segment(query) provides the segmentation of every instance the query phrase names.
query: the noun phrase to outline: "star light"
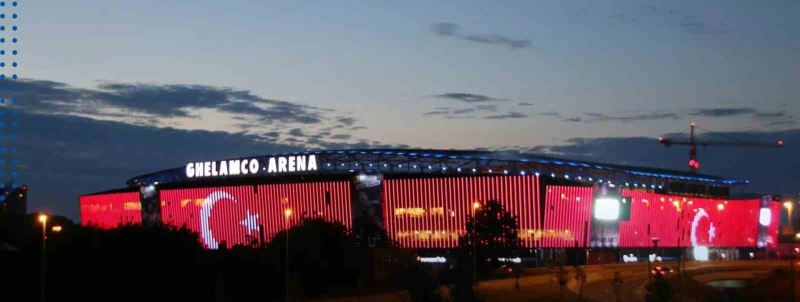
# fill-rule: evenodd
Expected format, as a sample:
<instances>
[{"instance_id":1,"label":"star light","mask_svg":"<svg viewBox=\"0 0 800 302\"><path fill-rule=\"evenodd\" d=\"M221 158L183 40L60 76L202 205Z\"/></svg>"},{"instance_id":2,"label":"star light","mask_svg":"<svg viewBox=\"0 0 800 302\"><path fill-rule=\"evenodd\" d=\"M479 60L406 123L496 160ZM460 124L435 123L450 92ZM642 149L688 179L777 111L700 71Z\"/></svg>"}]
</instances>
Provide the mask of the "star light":
<instances>
[{"instance_id":1,"label":"star light","mask_svg":"<svg viewBox=\"0 0 800 302\"><path fill-rule=\"evenodd\" d=\"M249 210L246 210L246 214L244 220L240 221L240 225L244 226L247 230L247 234L250 235L252 231L258 231L258 228L257 221L259 218L259 214L255 212L254 216Z\"/></svg>"}]
</instances>

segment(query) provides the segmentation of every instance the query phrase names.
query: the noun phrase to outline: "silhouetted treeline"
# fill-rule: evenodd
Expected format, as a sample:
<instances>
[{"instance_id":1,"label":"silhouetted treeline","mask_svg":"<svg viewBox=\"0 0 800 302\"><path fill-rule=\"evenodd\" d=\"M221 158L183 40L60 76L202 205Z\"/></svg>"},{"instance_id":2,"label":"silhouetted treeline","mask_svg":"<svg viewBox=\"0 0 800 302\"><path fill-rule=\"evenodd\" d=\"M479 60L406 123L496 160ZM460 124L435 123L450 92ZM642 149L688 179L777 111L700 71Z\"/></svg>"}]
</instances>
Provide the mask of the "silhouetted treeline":
<instances>
[{"instance_id":1,"label":"silhouetted treeline","mask_svg":"<svg viewBox=\"0 0 800 302\"><path fill-rule=\"evenodd\" d=\"M280 232L265 246L236 246L213 251L203 249L197 234L185 229L166 226L151 226L127 225L111 230L103 230L75 225L63 220L64 229L59 233L49 233L47 244L47 270L46 295L48 301L249 301L281 301L286 293L286 265L288 260L289 270L289 294L295 300L352 294L399 283L391 278L409 262L403 253L396 255L390 252L376 256L376 249L366 247L362 232L357 236L347 230L344 225L311 218L288 230L289 256L287 260L286 247L287 232ZM19 301L38 301L41 257L41 226L32 216L12 223L0 223L0 241L11 243L19 250L1 252L4 278L0 292L4 296L25 297Z\"/></svg>"}]
</instances>

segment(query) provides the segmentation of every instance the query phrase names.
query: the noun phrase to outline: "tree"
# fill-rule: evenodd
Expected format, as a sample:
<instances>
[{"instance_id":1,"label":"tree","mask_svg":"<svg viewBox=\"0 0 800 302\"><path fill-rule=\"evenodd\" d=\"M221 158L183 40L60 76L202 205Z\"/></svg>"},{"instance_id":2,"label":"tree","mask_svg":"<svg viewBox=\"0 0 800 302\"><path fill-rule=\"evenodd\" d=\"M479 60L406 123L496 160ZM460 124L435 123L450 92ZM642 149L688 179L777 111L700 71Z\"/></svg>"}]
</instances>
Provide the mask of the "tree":
<instances>
[{"instance_id":1,"label":"tree","mask_svg":"<svg viewBox=\"0 0 800 302\"><path fill-rule=\"evenodd\" d=\"M520 240L518 236L518 223L517 218L505 210L500 202L492 200L482 205L476 206L474 211L475 215L467 220L466 229L466 235L459 237L459 248L466 254L473 256L477 266L475 269L485 273L499 266L498 258L510 258L520 246Z\"/></svg>"},{"instance_id":2,"label":"tree","mask_svg":"<svg viewBox=\"0 0 800 302\"><path fill-rule=\"evenodd\" d=\"M450 297L452 302L480 302L485 301L485 297L484 297L477 291L476 286L476 280L473 280L472 274L466 273L468 274L460 274L455 280L454 284L450 288Z\"/></svg>"},{"instance_id":3,"label":"tree","mask_svg":"<svg viewBox=\"0 0 800 302\"><path fill-rule=\"evenodd\" d=\"M364 248L379 247L377 248L393 247L397 244L391 240L386 232L385 228L377 223L370 217L366 213L362 213L354 218L351 233L355 244L360 247Z\"/></svg>"},{"instance_id":4,"label":"tree","mask_svg":"<svg viewBox=\"0 0 800 302\"><path fill-rule=\"evenodd\" d=\"M669 301L672 297L672 287L663 276L657 275L650 286L648 293L646 297L646 301L658 302L662 302Z\"/></svg>"},{"instance_id":5,"label":"tree","mask_svg":"<svg viewBox=\"0 0 800 302\"><path fill-rule=\"evenodd\" d=\"M355 288L359 275L359 261L355 244L344 225L315 218L303 220L301 224L293 226L288 230L282 231L276 234L267 246L267 253L275 256L276 263L275 267L280 268L281 274L285 271L287 236L288 231L289 249L289 276L291 292L299 293L308 298L319 297L325 294L340 294Z\"/></svg>"},{"instance_id":6,"label":"tree","mask_svg":"<svg viewBox=\"0 0 800 302\"><path fill-rule=\"evenodd\" d=\"M49 234L47 245L48 258L47 291L48 301L87 301L116 300L145 301L150 300L197 300L210 294L200 283L205 272L197 264L203 250L197 235L189 230L166 226L125 225L111 230L77 227L66 229L59 234ZM75 290L78 288L91 288L91 290Z\"/></svg>"},{"instance_id":7,"label":"tree","mask_svg":"<svg viewBox=\"0 0 800 302\"><path fill-rule=\"evenodd\" d=\"M440 289L440 284L436 281L431 272L420 264L417 264L410 267L408 271L404 273L405 279L404 286L408 294L411 301L416 302L441 302L445 300Z\"/></svg>"}]
</instances>

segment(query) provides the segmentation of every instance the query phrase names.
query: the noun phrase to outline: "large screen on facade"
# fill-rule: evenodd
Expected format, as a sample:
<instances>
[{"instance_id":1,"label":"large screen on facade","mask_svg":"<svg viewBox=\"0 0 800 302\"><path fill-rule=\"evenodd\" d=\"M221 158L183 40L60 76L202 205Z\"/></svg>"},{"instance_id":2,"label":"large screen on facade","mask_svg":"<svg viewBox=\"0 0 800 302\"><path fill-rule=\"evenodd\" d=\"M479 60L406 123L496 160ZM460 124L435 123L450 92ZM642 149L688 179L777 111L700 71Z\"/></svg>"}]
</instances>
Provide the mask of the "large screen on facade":
<instances>
[{"instance_id":1,"label":"large screen on facade","mask_svg":"<svg viewBox=\"0 0 800 302\"><path fill-rule=\"evenodd\" d=\"M299 223L305 218L320 218L341 223L347 227L351 227L351 212L350 183L346 181L299 183L194 188L188 189L165 189L160 191L162 222L179 227L184 226L198 233L205 248L216 249L223 244L229 247L239 244L251 244L264 243L281 230Z\"/></svg>"},{"instance_id":2,"label":"large screen on facade","mask_svg":"<svg viewBox=\"0 0 800 302\"><path fill-rule=\"evenodd\" d=\"M620 221L620 247L653 247L653 238L658 239L658 246L672 247L679 246L688 247L695 246L718 247L756 247L759 233L760 199L733 200L698 198L659 194L642 191L624 189L621 195L631 197L631 210L630 221Z\"/></svg>"},{"instance_id":3,"label":"large screen on facade","mask_svg":"<svg viewBox=\"0 0 800 302\"><path fill-rule=\"evenodd\" d=\"M389 236L398 242L401 247L424 248L446 248L458 246L458 237L464 234L467 219L472 215L472 211L481 211L473 204L494 200L499 201L507 211L518 217L523 246L534 246L536 232L541 228L536 222L539 211L539 179L534 176L483 176L481 177L462 177L415 179L385 179L383 188L384 218Z\"/></svg>"},{"instance_id":4,"label":"large screen on facade","mask_svg":"<svg viewBox=\"0 0 800 302\"><path fill-rule=\"evenodd\" d=\"M135 224L141 223L141 208L139 198L139 192L124 192L79 196L79 202L80 208L81 224L85 226L92 226L105 229L113 228L126 223Z\"/></svg>"}]
</instances>

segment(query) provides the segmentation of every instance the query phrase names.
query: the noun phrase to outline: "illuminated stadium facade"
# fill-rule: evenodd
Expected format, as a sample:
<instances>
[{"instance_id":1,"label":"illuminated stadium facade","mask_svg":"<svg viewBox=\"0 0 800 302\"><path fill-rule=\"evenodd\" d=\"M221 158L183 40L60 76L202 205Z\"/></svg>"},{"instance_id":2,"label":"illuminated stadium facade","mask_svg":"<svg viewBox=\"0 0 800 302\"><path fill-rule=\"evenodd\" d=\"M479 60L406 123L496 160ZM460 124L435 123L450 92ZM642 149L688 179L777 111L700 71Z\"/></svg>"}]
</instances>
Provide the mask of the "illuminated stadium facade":
<instances>
[{"instance_id":1,"label":"illuminated stadium facade","mask_svg":"<svg viewBox=\"0 0 800 302\"><path fill-rule=\"evenodd\" d=\"M349 227L361 217L385 227L388 235L402 247L424 250L440 250L455 247L459 236L464 233L466 220L476 209L473 205L496 199L518 219L520 237L524 248L545 250L573 248L618 251L652 247L655 238L661 248L723 249L755 250L777 245L780 205L768 196L731 198L728 190L745 182L733 179L675 171L567 160L548 157L480 151L410 150L336 150L277 154L213 161L187 163L183 166L132 178L126 188L80 196L81 224L109 228L125 223L162 223L190 228L199 234L204 246L211 249L256 241L264 242L280 231L307 218L317 217L339 222Z\"/></svg>"}]
</instances>

